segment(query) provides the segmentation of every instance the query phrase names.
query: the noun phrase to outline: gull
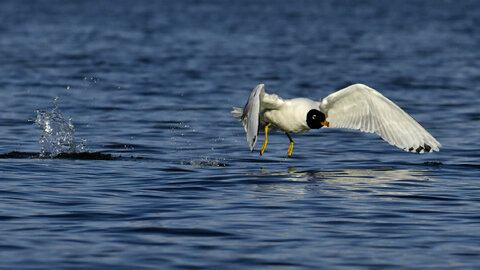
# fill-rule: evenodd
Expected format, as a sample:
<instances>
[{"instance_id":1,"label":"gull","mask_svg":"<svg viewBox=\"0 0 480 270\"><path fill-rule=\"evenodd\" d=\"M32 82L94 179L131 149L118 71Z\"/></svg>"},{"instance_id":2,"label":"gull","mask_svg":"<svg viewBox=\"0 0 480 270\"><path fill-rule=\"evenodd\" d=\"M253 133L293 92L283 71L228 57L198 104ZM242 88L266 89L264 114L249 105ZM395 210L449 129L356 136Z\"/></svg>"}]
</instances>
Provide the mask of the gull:
<instances>
[{"instance_id":1,"label":"gull","mask_svg":"<svg viewBox=\"0 0 480 270\"><path fill-rule=\"evenodd\" d=\"M287 156L291 158L294 142L290 134L307 132L311 129L330 128L338 128L353 129L369 133L375 133L388 143L409 152L415 152L419 153L439 151L441 144L414 119L397 105L374 89L363 84L354 84L331 94L319 101L303 98L284 99L275 94L266 94L264 84L259 84L252 91L244 108L233 107L232 115L241 121L246 133L247 142L252 152L256 143L259 130L264 129L265 139L259 155L263 155L268 142L268 132L270 127L285 132L290 141Z\"/></svg>"}]
</instances>

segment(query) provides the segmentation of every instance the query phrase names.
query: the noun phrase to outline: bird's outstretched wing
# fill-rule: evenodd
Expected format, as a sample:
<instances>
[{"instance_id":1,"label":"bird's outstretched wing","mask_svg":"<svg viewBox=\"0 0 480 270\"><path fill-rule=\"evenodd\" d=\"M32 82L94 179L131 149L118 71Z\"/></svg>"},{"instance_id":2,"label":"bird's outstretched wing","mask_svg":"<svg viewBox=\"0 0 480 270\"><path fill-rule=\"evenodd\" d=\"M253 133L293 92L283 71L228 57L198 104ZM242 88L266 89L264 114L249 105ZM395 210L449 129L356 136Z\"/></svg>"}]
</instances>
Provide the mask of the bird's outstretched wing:
<instances>
[{"instance_id":1,"label":"bird's outstretched wing","mask_svg":"<svg viewBox=\"0 0 480 270\"><path fill-rule=\"evenodd\" d=\"M243 110L240 108L234 107L232 113L233 116L241 121L246 133L247 141L249 145L251 151L253 151L257 138L259 127L263 124L262 120L262 112L266 109L275 109L279 107L285 101L276 95L265 93L264 84L259 84L253 89L247 102Z\"/></svg>"},{"instance_id":2,"label":"bird's outstretched wing","mask_svg":"<svg viewBox=\"0 0 480 270\"><path fill-rule=\"evenodd\" d=\"M325 98L321 100L320 108L326 115L331 127L340 128L356 129L361 131L370 133L374 132L387 142L406 151L415 151L421 153L435 151L439 151L440 143L415 120L398 106L375 90L363 84L355 84L331 94Z\"/></svg>"},{"instance_id":3,"label":"bird's outstretched wing","mask_svg":"<svg viewBox=\"0 0 480 270\"><path fill-rule=\"evenodd\" d=\"M245 130L248 143L251 151L253 151L257 138L260 118L260 97L262 92L264 92L264 84L260 84L255 87L251 93L249 98L244 108L241 120Z\"/></svg>"}]
</instances>

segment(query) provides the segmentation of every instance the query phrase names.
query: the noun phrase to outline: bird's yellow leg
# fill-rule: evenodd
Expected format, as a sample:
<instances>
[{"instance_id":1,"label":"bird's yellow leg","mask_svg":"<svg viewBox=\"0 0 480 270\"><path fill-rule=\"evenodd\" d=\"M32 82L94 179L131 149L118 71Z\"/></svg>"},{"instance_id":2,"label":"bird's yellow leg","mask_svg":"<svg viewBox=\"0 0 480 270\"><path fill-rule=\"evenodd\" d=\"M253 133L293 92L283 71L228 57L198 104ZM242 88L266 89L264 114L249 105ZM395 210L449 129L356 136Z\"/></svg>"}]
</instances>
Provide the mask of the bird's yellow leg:
<instances>
[{"instance_id":1,"label":"bird's yellow leg","mask_svg":"<svg viewBox=\"0 0 480 270\"><path fill-rule=\"evenodd\" d=\"M294 142L293 141L291 137L288 133L285 133L288 137L290 141L290 143L287 153L288 157L291 157L293 149Z\"/></svg>"},{"instance_id":2,"label":"bird's yellow leg","mask_svg":"<svg viewBox=\"0 0 480 270\"><path fill-rule=\"evenodd\" d=\"M267 144L268 142L268 131L270 124L270 123L266 125L265 128L265 139L262 147L260 151L260 155L263 155L264 152Z\"/></svg>"}]
</instances>

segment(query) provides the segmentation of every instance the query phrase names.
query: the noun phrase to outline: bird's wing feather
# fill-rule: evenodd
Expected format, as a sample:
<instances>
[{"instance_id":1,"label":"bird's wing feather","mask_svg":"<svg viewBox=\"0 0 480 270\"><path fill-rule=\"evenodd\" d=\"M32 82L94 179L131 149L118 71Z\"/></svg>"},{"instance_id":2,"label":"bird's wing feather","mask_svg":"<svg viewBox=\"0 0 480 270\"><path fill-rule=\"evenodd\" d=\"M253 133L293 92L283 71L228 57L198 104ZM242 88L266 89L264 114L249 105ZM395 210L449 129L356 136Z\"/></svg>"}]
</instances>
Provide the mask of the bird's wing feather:
<instances>
[{"instance_id":1,"label":"bird's wing feather","mask_svg":"<svg viewBox=\"0 0 480 270\"><path fill-rule=\"evenodd\" d=\"M277 109L284 103L283 99L274 94L267 94L264 89L264 84L259 84L253 89L245 106L243 109L237 107L233 107L232 114L233 116L241 121L246 133L246 137L251 151L253 151L255 145L257 140L257 137L260 126L265 125L262 117L264 110L273 109Z\"/></svg>"},{"instance_id":2,"label":"bird's wing feather","mask_svg":"<svg viewBox=\"0 0 480 270\"><path fill-rule=\"evenodd\" d=\"M264 89L264 84L259 84L253 89L245 106L243 112L241 119L243 125L246 133L246 137L251 151L253 151L257 138L259 126L260 116L260 97Z\"/></svg>"},{"instance_id":3,"label":"bird's wing feather","mask_svg":"<svg viewBox=\"0 0 480 270\"><path fill-rule=\"evenodd\" d=\"M370 133L374 132L387 142L393 145L408 151L416 151L422 153L424 151L439 151L440 143L414 119L390 100L375 90L363 84L355 84L333 93L321 100L320 108L326 115L331 127L340 128L356 129L361 131Z\"/></svg>"}]
</instances>

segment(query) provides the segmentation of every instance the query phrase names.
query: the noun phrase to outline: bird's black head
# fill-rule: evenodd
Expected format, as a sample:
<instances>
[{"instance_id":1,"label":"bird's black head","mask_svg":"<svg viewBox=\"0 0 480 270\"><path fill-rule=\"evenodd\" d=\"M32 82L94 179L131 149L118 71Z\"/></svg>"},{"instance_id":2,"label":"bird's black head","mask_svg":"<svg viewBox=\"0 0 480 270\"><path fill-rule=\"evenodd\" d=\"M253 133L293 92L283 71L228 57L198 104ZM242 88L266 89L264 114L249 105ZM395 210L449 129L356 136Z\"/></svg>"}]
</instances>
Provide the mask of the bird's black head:
<instances>
[{"instance_id":1,"label":"bird's black head","mask_svg":"<svg viewBox=\"0 0 480 270\"><path fill-rule=\"evenodd\" d=\"M325 114L315 109L313 109L308 112L306 122L307 120L307 125L312 129L318 129L324 126L324 125L329 126L329 124L326 120Z\"/></svg>"}]
</instances>

